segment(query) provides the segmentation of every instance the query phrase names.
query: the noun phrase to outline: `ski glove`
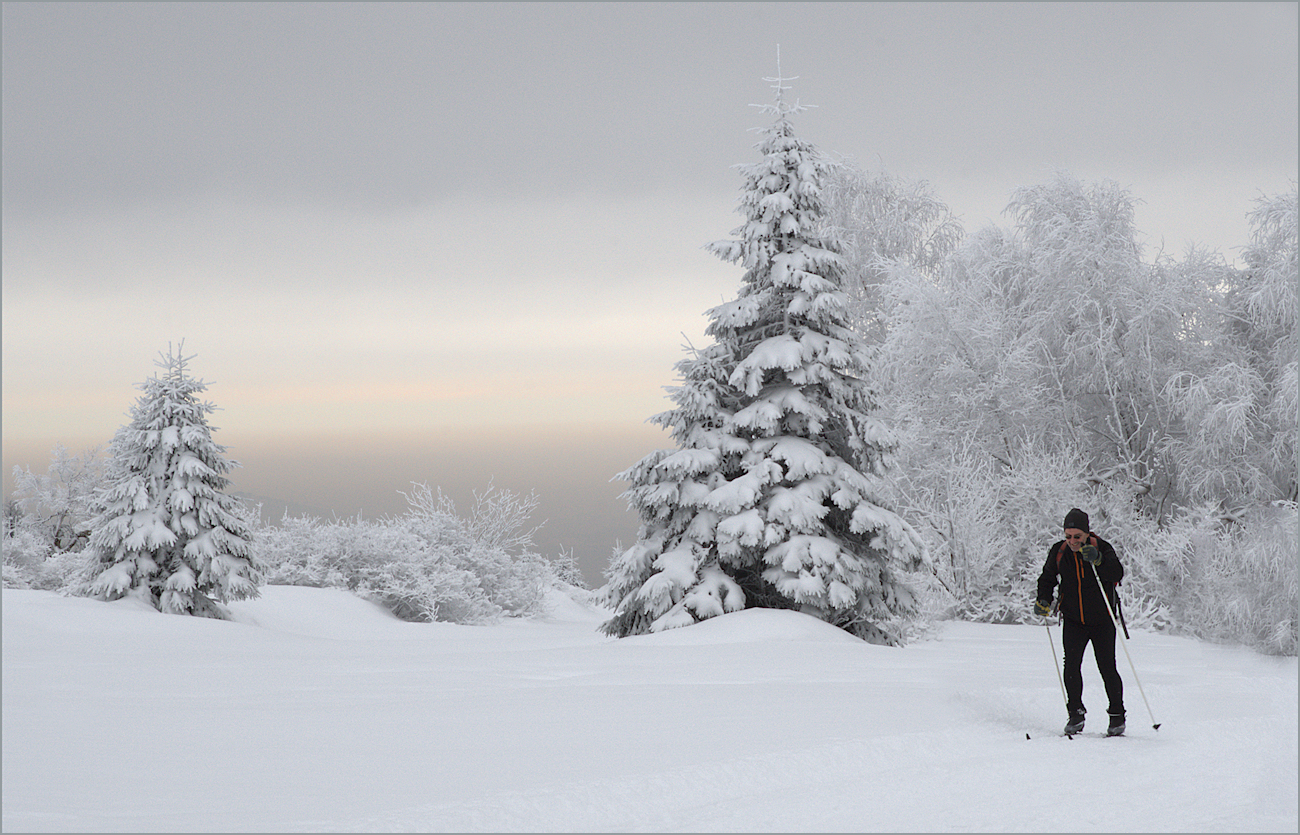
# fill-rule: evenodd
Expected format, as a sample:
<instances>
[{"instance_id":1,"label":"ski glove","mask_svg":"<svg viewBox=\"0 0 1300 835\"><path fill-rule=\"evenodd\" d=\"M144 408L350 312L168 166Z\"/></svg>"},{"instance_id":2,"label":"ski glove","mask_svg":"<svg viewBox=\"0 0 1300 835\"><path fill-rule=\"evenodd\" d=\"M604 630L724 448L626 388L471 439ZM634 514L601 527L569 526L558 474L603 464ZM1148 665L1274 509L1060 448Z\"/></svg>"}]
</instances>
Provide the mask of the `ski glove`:
<instances>
[{"instance_id":1,"label":"ski glove","mask_svg":"<svg viewBox=\"0 0 1300 835\"><path fill-rule=\"evenodd\" d=\"M1091 544L1087 544L1082 547L1080 553L1083 559L1095 567L1099 566L1102 560L1101 554L1097 548Z\"/></svg>"},{"instance_id":2,"label":"ski glove","mask_svg":"<svg viewBox=\"0 0 1300 835\"><path fill-rule=\"evenodd\" d=\"M1046 617L1050 615L1051 611L1050 603L1046 603L1040 600L1035 602L1034 609L1034 614L1040 616Z\"/></svg>"}]
</instances>

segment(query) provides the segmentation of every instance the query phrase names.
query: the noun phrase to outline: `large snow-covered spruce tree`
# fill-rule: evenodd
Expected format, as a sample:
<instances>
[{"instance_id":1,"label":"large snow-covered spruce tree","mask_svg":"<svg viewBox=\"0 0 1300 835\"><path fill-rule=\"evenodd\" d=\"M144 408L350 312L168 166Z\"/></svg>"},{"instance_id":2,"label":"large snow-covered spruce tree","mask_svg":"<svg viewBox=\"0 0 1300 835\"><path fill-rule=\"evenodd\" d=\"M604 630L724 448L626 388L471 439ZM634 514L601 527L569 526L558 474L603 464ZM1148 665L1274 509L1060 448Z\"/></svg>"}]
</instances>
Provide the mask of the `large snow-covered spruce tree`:
<instances>
[{"instance_id":1,"label":"large snow-covered spruce tree","mask_svg":"<svg viewBox=\"0 0 1300 835\"><path fill-rule=\"evenodd\" d=\"M224 457L225 447L215 443L206 417L217 407L198 398L207 385L187 374L188 359L177 348L155 362L163 371L140 385L143 392L131 411L132 421L118 430L109 448L108 484L98 498L90 543L92 578L86 591L107 601L135 593L163 612L221 618L226 615L219 603L257 596L264 572L250 545L250 525L239 501L223 492L230 483L225 474L238 464Z\"/></svg>"},{"instance_id":2,"label":"large snow-covered spruce tree","mask_svg":"<svg viewBox=\"0 0 1300 835\"><path fill-rule=\"evenodd\" d=\"M625 495L641 519L637 542L611 562L607 595L616 613L602 628L619 637L688 625L721 614L754 607L799 609L879 644L898 641L885 624L915 612L916 600L899 572L920 569L927 556L918 533L878 498L894 437L877 416L868 345L850 328L839 241L823 234L821 184L831 163L809 144L796 137L789 117L805 108L785 102L783 79L775 78L776 102L763 108L776 119L760 136L761 162L741 167L745 178L739 208L746 222L732 233L740 238L708 246L724 260L746 268L738 298L710 310L707 332L715 341L676 365L682 385L668 389L677 407L650 419L669 429L678 449L655 451L618 477L632 484Z\"/></svg>"}]
</instances>

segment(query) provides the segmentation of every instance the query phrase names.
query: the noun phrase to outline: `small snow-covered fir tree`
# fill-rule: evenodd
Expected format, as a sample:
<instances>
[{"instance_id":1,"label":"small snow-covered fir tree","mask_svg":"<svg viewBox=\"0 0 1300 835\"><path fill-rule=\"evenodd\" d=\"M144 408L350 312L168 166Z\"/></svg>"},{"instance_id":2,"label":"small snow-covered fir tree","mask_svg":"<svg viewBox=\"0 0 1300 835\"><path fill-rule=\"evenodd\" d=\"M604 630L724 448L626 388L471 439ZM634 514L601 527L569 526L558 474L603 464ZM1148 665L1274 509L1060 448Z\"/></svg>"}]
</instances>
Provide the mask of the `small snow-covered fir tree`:
<instances>
[{"instance_id":1,"label":"small snow-covered fir tree","mask_svg":"<svg viewBox=\"0 0 1300 835\"><path fill-rule=\"evenodd\" d=\"M687 625L728 612L755 607L801 609L873 642L896 642L881 625L914 612L916 602L899 571L918 570L926 559L923 543L912 527L878 500L887 458L896 441L876 415L876 395L870 383L870 349L851 328L839 241L823 233L821 186L830 164L813 146L796 138L789 117L805 108L784 102L784 78L773 79L777 100L763 109L776 117L757 146L763 161L743 168L745 181L739 209L747 221L732 233L740 239L710 244L712 253L746 268L738 298L708 311L711 345L677 364L682 384L669 390L677 408L650 419L669 429L679 448L654 452L618 477L632 484L625 494L641 521L637 542L612 561L606 595L616 614L603 627L608 634L625 636Z\"/></svg>"},{"instance_id":2,"label":"small snow-covered fir tree","mask_svg":"<svg viewBox=\"0 0 1300 835\"><path fill-rule=\"evenodd\" d=\"M256 597L263 575L261 565L250 546L250 521L239 501L223 492L230 482L224 475L238 464L224 457L225 447L215 443L206 417L217 407L197 398L208 386L187 374L188 358L180 355L182 345L155 363L164 371L139 386L144 391L131 411L132 421L118 430L109 448L108 484L97 499L90 543L92 577L86 591L107 601L136 593L163 612L220 618L226 616L219 602Z\"/></svg>"}]
</instances>

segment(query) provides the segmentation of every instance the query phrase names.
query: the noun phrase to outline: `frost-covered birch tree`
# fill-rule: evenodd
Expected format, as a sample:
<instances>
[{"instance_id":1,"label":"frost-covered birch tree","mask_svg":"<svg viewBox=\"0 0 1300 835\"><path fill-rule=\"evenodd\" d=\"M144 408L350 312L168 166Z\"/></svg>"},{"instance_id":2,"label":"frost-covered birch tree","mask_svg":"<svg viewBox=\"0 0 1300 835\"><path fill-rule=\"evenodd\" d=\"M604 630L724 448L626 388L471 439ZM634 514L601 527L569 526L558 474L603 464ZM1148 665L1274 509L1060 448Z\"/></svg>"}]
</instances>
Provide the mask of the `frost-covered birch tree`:
<instances>
[{"instance_id":1,"label":"frost-covered birch tree","mask_svg":"<svg viewBox=\"0 0 1300 835\"><path fill-rule=\"evenodd\" d=\"M927 537L937 582L953 596L948 616L1010 621L1024 616L1032 565L1041 563L1041 547L1059 531L1061 507L1086 506L1124 551L1126 612L1149 622L1176 622L1199 635L1233 635L1275 648L1295 645L1295 618L1282 619L1282 632L1264 630L1255 619L1227 617L1224 611L1294 612L1294 539L1284 544L1276 535L1295 514L1296 337L1296 193L1263 199L1250 217L1253 232L1244 270L1234 269L1217 253L1191 247L1179 261L1163 254L1144 262L1133 220L1134 197L1111 181L1086 185L1061 172L1049 182L1012 191L1010 229L991 227L972 234L937 270L922 270L901 260L891 268L886 289L888 333L883 353L890 412L905 442L896 501ZM1237 561L1229 572L1220 570L1226 553ZM1230 598L1242 605L1209 605Z\"/></svg>"},{"instance_id":2,"label":"frost-covered birch tree","mask_svg":"<svg viewBox=\"0 0 1300 835\"><path fill-rule=\"evenodd\" d=\"M922 521L943 584L958 600L956 615L1001 620L1023 612L1025 564L1039 559L1040 540L1059 529L1062 502L1093 506L1099 524L1165 517L1178 497L1177 474L1161 447L1181 421L1162 387L1201 347L1196 330L1212 282L1224 279L1223 265L1208 260L1190 269L1157 268L1143 262L1133 220L1134 200L1128 191L1111 182L1085 184L1061 172L1045 184L1014 189L1007 212L1016 222L1011 229L991 227L969 237L941 268L927 274L901 263L891 272L889 333L884 351L895 413L914 442L905 463L908 511ZM992 513L972 520L968 510L983 503ZM974 485L983 485L980 502L969 494Z\"/></svg>"},{"instance_id":3,"label":"frost-covered birch tree","mask_svg":"<svg viewBox=\"0 0 1300 835\"><path fill-rule=\"evenodd\" d=\"M762 161L745 167L737 239L709 245L715 255L746 268L738 298L710 310L707 332L715 342L677 364L681 385L670 390L677 407L651 419L670 430L678 449L656 451L619 476L632 485L625 495L641 519L637 542L612 560L607 595L616 612L604 631L619 636L658 631L751 607L800 609L875 642L895 642L886 625L915 611L916 600L900 573L921 567L925 552L917 532L879 498L887 461L896 441L878 414L869 348L850 326L840 242L826 235L821 191L830 163L811 145L796 137L790 117L804 108L784 101L785 79L775 78L775 103L763 109L776 118L757 145Z\"/></svg>"},{"instance_id":4,"label":"frost-covered birch tree","mask_svg":"<svg viewBox=\"0 0 1300 835\"><path fill-rule=\"evenodd\" d=\"M1243 252L1246 269L1227 273L1217 287L1216 306L1207 306L1200 317L1207 332L1201 340L1208 357L1170 380L1166 386L1189 429L1171 440L1167 450L1180 467L1187 495L1194 500L1219 502L1229 512L1250 504L1297 500L1296 442L1298 381L1297 374L1297 191L1260 198L1250 215L1251 241Z\"/></svg>"},{"instance_id":5,"label":"frost-covered birch tree","mask_svg":"<svg viewBox=\"0 0 1300 835\"><path fill-rule=\"evenodd\" d=\"M938 270L960 242L964 231L947 206L935 196L927 182L907 180L884 172L869 172L848 159L841 159L829 171L822 189L825 206L823 233L833 236L841 243L845 265L844 288L850 297L850 320L857 331L873 346L884 342L886 328L882 291L890 266L902 263L926 275Z\"/></svg>"},{"instance_id":6,"label":"frost-covered birch tree","mask_svg":"<svg viewBox=\"0 0 1300 835\"><path fill-rule=\"evenodd\" d=\"M71 454L63 444L56 444L51 453L51 461L44 475L35 474L28 468L15 466L13 470L15 496L24 515L32 526L44 532L52 551L67 551L80 547L88 535L86 524L91 514L91 504L96 493L103 485L103 463L98 447L79 454Z\"/></svg>"},{"instance_id":7,"label":"frost-covered birch tree","mask_svg":"<svg viewBox=\"0 0 1300 835\"><path fill-rule=\"evenodd\" d=\"M45 475L35 474L29 468L13 467L15 495L7 507L3 540L4 586L17 588L59 589L79 573L82 559L81 550L87 542L94 498L104 484L103 461L97 448L73 455L60 443L51 452L51 461Z\"/></svg>"},{"instance_id":8,"label":"frost-covered birch tree","mask_svg":"<svg viewBox=\"0 0 1300 835\"><path fill-rule=\"evenodd\" d=\"M222 618L225 614L219 603L257 596L264 572L250 545L250 519L239 501L223 492L230 483L225 474L238 464L225 458L225 447L214 443L207 417L217 407L199 399L207 384L187 374L189 358L180 354L184 343L155 362L163 370L139 386L143 392L131 411L131 422L119 429L108 449L107 486L97 499L89 547L92 575L86 590L90 595L110 600L135 593L163 612Z\"/></svg>"}]
</instances>

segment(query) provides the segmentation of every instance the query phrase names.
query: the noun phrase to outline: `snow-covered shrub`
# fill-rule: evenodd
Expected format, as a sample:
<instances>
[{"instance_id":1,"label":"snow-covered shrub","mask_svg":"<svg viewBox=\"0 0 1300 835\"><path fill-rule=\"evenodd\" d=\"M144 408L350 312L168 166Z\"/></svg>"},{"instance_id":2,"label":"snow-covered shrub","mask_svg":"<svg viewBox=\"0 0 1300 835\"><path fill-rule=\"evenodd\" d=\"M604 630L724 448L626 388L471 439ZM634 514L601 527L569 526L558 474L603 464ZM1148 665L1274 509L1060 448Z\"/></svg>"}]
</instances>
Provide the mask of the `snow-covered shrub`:
<instances>
[{"instance_id":1,"label":"snow-covered shrub","mask_svg":"<svg viewBox=\"0 0 1300 835\"><path fill-rule=\"evenodd\" d=\"M415 484L411 493L407 494L408 512L398 520L426 543L435 562L450 576L472 576L487 606L506 616L520 616L538 613L543 606L545 590L554 583L555 577L546 560L532 550L532 538L537 528L527 525L539 502L535 495L522 496L490 485L483 491L477 491L467 512L460 514L450 498L424 484Z\"/></svg>"},{"instance_id":2,"label":"snow-covered shrub","mask_svg":"<svg viewBox=\"0 0 1300 835\"><path fill-rule=\"evenodd\" d=\"M493 621L507 613L484 590L472 565L474 545L466 539L452 544L451 537L432 542L424 535L428 532L412 525L406 516L395 519L336 527L337 547L346 559L343 566L351 587L361 595L382 604L402 619L422 622L443 621L462 623L480 623Z\"/></svg>"},{"instance_id":3,"label":"snow-covered shrub","mask_svg":"<svg viewBox=\"0 0 1300 835\"><path fill-rule=\"evenodd\" d=\"M471 573L449 570L446 559L400 521L355 519L324 521L311 516L285 517L278 525L264 527L257 538L259 549L268 566L268 579L270 583L347 589L387 607L401 619L417 621L448 620L458 622L479 622L498 614L474 591L475 579Z\"/></svg>"},{"instance_id":4,"label":"snow-covered shrub","mask_svg":"<svg viewBox=\"0 0 1300 835\"><path fill-rule=\"evenodd\" d=\"M266 568L267 584L305 586L321 588L356 588L355 564L361 561L349 545L354 542L369 543L374 537L348 535L358 527L367 532L373 532L378 524L357 518L353 520L324 520L308 515L293 517L286 514L278 523L265 525L258 530L255 537L255 546Z\"/></svg>"},{"instance_id":5,"label":"snow-covered shrub","mask_svg":"<svg viewBox=\"0 0 1300 835\"><path fill-rule=\"evenodd\" d=\"M1295 502L1281 502L1235 514L1224 514L1214 503L1186 509L1162 535L1154 547L1172 568L1168 589L1169 603L1177 630L1211 640L1241 643L1271 654L1290 655L1297 654L1297 512Z\"/></svg>"},{"instance_id":6,"label":"snow-covered shrub","mask_svg":"<svg viewBox=\"0 0 1300 835\"><path fill-rule=\"evenodd\" d=\"M532 616L543 612L546 590L561 580L549 563L531 550L534 530L526 525L537 503L535 496L524 497L492 487L477 493L469 511L462 517L449 498L423 484L417 484L408 496L409 512L395 518L322 521L312 517L286 517L277 524L262 527L256 545L267 566L270 583L345 588L385 606L402 619L423 622L485 623L504 617Z\"/></svg>"},{"instance_id":7,"label":"snow-covered shrub","mask_svg":"<svg viewBox=\"0 0 1300 835\"><path fill-rule=\"evenodd\" d=\"M51 452L51 460L45 474L34 474L29 468L13 467L14 499L27 524L41 530L55 552L81 550L89 536L89 523L93 515L92 506L95 495L106 486L103 460L97 447L76 455L71 454L63 444L57 444Z\"/></svg>"},{"instance_id":8,"label":"snow-covered shrub","mask_svg":"<svg viewBox=\"0 0 1300 835\"><path fill-rule=\"evenodd\" d=\"M338 566L342 557L329 541L329 524L311 516L290 516L286 513L278 523L262 526L257 531L253 542L265 567L267 584L318 587L346 587L348 581Z\"/></svg>"},{"instance_id":9,"label":"snow-covered shrub","mask_svg":"<svg viewBox=\"0 0 1300 835\"><path fill-rule=\"evenodd\" d=\"M13 472L15 493L5 505L4 536L4 583L5 587L61 590L78 579L86 563L83 550L88 538L94 496L105 487L104 461L96 447L74 456L61 443L51 451L51 460L44 474L35 474L29 469L15 466Z\"/></svg>"},{"instance_id":10,"label":"snow-covered shrub","mask_svg":"<svg viewBox=\"0 0 1300 835\"><path fill-rule=\"evenodd\" d=\"M3 536L3 585L7 588L21 588L52 589L62 586L62 579L48 570L47 563L53 552L53 547L47 532L32 525L19 523Z\"/></svg>"},{"instance_id":11,"label":"snow-covered shrub","mask_svg":"<svg viewBox=\"0 0 1300 835\"><path fill-rule=\"evenodd\" d=\"M932 600L927 608L936 616L983 622L1005 623L1020 622L1027 618L1035 593L1035 585L1050 546L1059 539L1064 510L1084 503L1085 485L1079 475L1081 462L1068 455L1053 455L1029 446L1012 452L1006 465L967 447L957 452L945 467L920 469L915 460L906 480L899 481L895 488L909 515L916 520L932 556L933 585L946 604Z\"/></svg>"},{"instance_id":12,"label":"snow-covered shrub","mask_svg":"<svg viewBox=\"0 0 1300 835\"><path fill-rule=\"evenodd\" d=\"M86 566L86 555L80 551L55 552L42 560L33 560L11 564L8 552L5 556L4 569L4 586L14 588L26 588L55 591L64 591L74 586L84 574ZM8 549L9 540L5 541Z\"/></svg>"},{"instance_id":13,"label":"snow-covered shrub","mask_svg":"<svg viewBox=\"0 0 1300 835\"><path fill-rule=\"evenodd\" d=\"M533 538L540 526L529 524L540 502L535 494L522 495L498 488L490 482L485 490L473 492L473 500L467 510L461 512L449 497L425 483L413 483L411 493L401 493L408 501L408 517L418 526L424 525L429 532L459 529L470 539L483 546L516 555L530 551L533 546Z\"/></svg>"},{"instance_id":14,"label":"snow-covered shrub","mask_svg":"<svg viewBox=\"0 0 1300 835\"><path fill-rule=\"evenodd\" d=\"M4 588L25 589L31 588L28 580L16 567L5 561L0 572L0 581Z\"/></svg>"}]
</instances>

